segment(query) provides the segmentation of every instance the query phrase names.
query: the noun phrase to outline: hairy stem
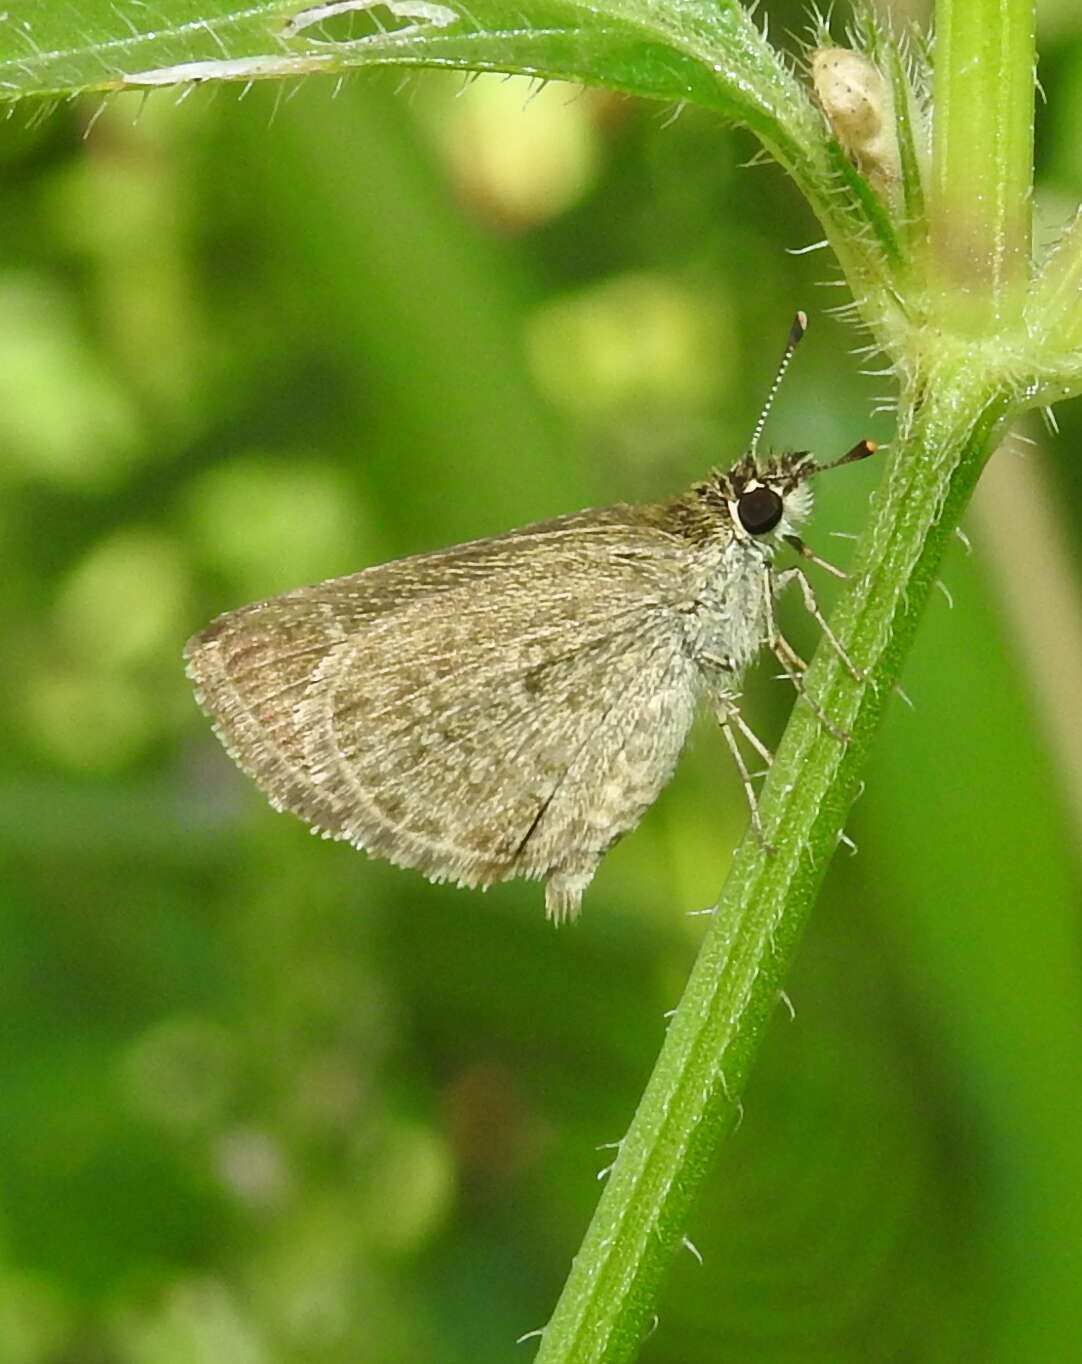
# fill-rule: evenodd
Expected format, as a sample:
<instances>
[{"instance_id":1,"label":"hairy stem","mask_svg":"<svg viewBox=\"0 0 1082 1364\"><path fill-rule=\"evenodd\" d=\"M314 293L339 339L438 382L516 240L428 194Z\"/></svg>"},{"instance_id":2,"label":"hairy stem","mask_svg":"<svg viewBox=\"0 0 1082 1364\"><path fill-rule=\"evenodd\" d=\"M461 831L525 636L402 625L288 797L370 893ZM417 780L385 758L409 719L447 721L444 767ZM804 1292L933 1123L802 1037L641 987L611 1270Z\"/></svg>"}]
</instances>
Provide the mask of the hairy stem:
<instances>
[{"instance_id":1,"label":"hairy stem","mask_svg":"<svg viewBox=\"0 0 1082 1364\"><path fill-rule=\"evenodd\" d=\"M749 834L740 849L642 1101L618 1153L597 1211L544 1336L538 1364L614 1364L631 1359L649 1320L661 1278L684 1233L688 1210L739 1107L740 1094L854 794L861 769L934 580L944 548L1010 412L1008 396L969 376L961 363L927 387L928 398L912 416L908 436L897 448L858 553L853 582L835 623L846 651L866 676L855 682L824 640L806 682L813 696L853 736L847 745L830 736L804 704L798 704L763 792L761 811L772 854Z\"/></svg>"},{"instance_id":2,"label":"hairy stem","mask_svg":"<svg viewBox=\"0 0 1082 1364\"><path fill-rule=\"evenodd\" d=\"M761 813L772 854L749 834L739 850L663 1049L540 1347L539 1364L613 1364L631 1359L653 1313L660 1281L684 1233L688 1210L737 1111L747 1076L857 787L859 773L897 680L945 548L988 456L1021 403L1016 362L1036 360L1039 343L1026 337L1023 318L1030 268L1034 67L1034 0L938 0L934 128L926 258L914 251L899 284L929 304L934 327L911 322L924 308L903 306L898 350L904 353L901 434L856 557L854 578L831 625L863 679L854 679L824 639L806 681L824 714L851 736L847 744L830 735L806 704L798 702L763 792ZM1060 260L1060 278L1047 286L1066 313L1078 289L1072 232ZM866 283L860 264L839 253L855 293ZM913 223L908 245L925 238Z\"/></svg>"}]
</instances>

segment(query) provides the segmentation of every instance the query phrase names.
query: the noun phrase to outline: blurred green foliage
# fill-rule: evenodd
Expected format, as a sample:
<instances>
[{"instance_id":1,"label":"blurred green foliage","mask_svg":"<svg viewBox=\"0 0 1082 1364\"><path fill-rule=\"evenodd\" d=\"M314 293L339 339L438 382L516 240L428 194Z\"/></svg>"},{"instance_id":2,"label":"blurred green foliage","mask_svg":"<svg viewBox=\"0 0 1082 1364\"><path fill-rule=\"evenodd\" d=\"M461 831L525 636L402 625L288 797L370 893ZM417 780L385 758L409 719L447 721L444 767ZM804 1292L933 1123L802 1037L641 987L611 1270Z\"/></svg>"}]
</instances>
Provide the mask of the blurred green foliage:
<instances>
[{"instance_id":1,"label":"blurred green foliage","mask_svg":"<svg viewBox=\"0 0 1082 1364\"><path fill-rule=\"evenodd\" d=\"M0 222L0 612L5 705L0 712L0 1077L0 1363L5 1364L483 1364L531 1354L514 1339L545 1321L597 1194L596 1174L626 1126L703 929L689 912L712 901L746 814L720 738L702 724L674 782L638 831L607 858L575 929L547 926L536 885L463 893L372 862L271 812L223 755L191 699L179 659L184 639L217 612L298 584L603 501L659 498L737 454L748 435L794 307L808 308L813 326L770 426L771 442L832 454L891 429L848 351L858 340L825 312L842 297L825 254L787 255L820 235L798 195L776 170L739 170L755 146L707 117L564 88L418 75L233 94L126 98L0 126L7 210ZM850 829L861 851L834 869L790 987L796 1020L780 1010L738 1130L688 1232L698 1252L678 1265L644 1358L656 1364L1074 1359L1082 1333L1082 1113L1079 835L1058 753L1036 719L1034 660L1019 653L986 565L1026 547L985 537L946 566L956 609L933 605L906 679L916 710L895 707ZM1050 221L1081 194L1082 25L1068 8L1049 6L1039 169ZM824 480L810 540L832 558L846 551L828 532L857 529L878 471L864 465ZM1076 410L1048 457L1031 451L1015 477L1041 476L1066 507L1082 495ZM755 725L776 737L792 699L767 670L748 686ZM1078 592L1078 531L1059 569ZM799 26L799 9L773 4L772 24Z\"/></svg>"}]
</instances>

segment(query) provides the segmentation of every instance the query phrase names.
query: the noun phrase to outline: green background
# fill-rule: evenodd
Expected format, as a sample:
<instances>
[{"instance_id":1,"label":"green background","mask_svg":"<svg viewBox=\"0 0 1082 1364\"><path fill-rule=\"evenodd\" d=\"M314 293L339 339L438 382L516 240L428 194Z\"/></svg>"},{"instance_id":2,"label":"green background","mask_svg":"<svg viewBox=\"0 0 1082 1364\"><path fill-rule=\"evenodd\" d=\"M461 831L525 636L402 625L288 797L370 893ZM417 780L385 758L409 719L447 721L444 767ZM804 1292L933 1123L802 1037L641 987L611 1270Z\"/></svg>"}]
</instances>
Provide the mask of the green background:
<instances>
[{"instance_id":1,"label":"green background","mask_svg":"<svg viewBox=\"0 0 1082 1364\"><path fill-rule=\"evenodd\" d=\"M747 811L720 736L701 723L670 789L602 867L575 928L550 928L535 884L464 893L373 862L274 813L226 759L192 701L179 658L184 639L218 612L302 583L597 503L665 497L744 447L795 308L812 323L768 430L768 444L838 455L865 434L889 441L890 415L869 415L890 382L858 375L860 335L827 314L846 298L827 252L789 255L820 236L803 201L775 168L741 169L756 147L707 116L554 85L393 74L285 88L122 97L0 123L0 627L0 1364L483 1364L532 1356L515 1338L545 1322L597 1195L597 1176L627 1124L702 932ZM999 453L971 521L973 555L956 546L923 628L904 681L914 708L894 704L849 827L860 852L838 857L807 937L748 1094L745 1115L688 1228L696 1250L677 1261L644 1361L1071 1360L1082 1337L1082 1003L1079 752L1068 740L1082 707L1070 640L1079 628L1078 405L1060 412L1062 435ZM1067 2L1043 8L1038 200L1052 230L1082 196L1082 25ZM809 541L843 563L880 473L874 460L823 479ZM748 681L747 713L768 740L778 736L792 696L766 666ZM799 7L771 4L772 32L803 26ZM806 652L815 634L791 602L787 628ZM1045 510L1047 531L1015 513L1021 497Z\"/></svg>"}]
</instances>

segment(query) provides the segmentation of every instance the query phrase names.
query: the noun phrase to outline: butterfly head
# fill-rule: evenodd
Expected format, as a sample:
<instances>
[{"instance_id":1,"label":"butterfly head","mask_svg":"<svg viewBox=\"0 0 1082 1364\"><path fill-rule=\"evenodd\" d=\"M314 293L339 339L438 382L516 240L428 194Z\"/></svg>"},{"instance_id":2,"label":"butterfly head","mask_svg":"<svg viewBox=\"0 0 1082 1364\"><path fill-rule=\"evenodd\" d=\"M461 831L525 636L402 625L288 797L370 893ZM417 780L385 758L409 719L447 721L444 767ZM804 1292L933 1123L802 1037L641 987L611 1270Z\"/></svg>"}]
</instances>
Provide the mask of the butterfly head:
<instances>
[{"instance_id":1,"label":"butterfly head","mask_svg":"<svg viewBox=\"0 0 1082 1364\"><path fill-rule=\"evenodd\" d=\"M818 467L806 451L788 452L759 461L749 455L726 474L717 476L717 486L727 507L733 534L739 540L759 540L791 534L808 516L812 510L813 495L808 480Z\"/></svg>"},{"instance_id":2,"label":"butterfly head","mask_svg":"<svg viewBox=\"0 0 1082 1364\"><path fill-rule=\"evenodd\" d=\"M810 481L817 474L867 457L878 449L873 441L863 440L841 457L827 464L820 464L806 451L787 452L759 459L749 453L725 475L715 475L715 485L728 508L733 534L738 540L763 540L770 535L782 539L791 534L812 513L813 493Z\"/></svg>"},{"instance_id":3,"label":"butterfly head","mask_svg":"<svg viewBox=\"0 0 1082 1364\"><path fill-rule=\"evenodd\" d=\"M807 316L802 312L796 312L782 357L755 426L745 456L726 474L716 474L702 490L715 507L719 501L724 505L733 538L744 543L764 542L769 535L781 539L793 536L796 527L810 516L813 500L809 479L819 472L861 459L875 452L875 443L864 439L839 459L824 465L819 463L806 451L792 451L770 456L759 457L759 442L778 392L793 356L807 329Z\"/></svg>"}]
</instances>

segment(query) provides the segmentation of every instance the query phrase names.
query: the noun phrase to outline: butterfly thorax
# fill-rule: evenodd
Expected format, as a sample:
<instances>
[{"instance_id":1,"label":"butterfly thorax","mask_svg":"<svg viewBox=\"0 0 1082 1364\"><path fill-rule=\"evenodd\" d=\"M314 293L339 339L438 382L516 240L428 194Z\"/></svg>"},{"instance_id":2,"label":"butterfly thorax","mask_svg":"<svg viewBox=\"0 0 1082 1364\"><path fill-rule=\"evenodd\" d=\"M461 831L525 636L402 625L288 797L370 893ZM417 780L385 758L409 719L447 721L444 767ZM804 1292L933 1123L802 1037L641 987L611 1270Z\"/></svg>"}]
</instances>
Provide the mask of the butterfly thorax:
<instances>
[{"instance_id":1,"label":"butterfly thorax","mask_svg":"<svg viewBox=\"0 0 1082 1364\"><path fill-rule=\"evenodd\" d=\"M761 650L767 638L770 617L768 598L771 589L769 571L773 550L772 544L731 538L726 542L716 541L699 546L689 561L686 621L688 647L697 664L710 670L720 669L738 677Z\"/></svg>"}]
</instances>

